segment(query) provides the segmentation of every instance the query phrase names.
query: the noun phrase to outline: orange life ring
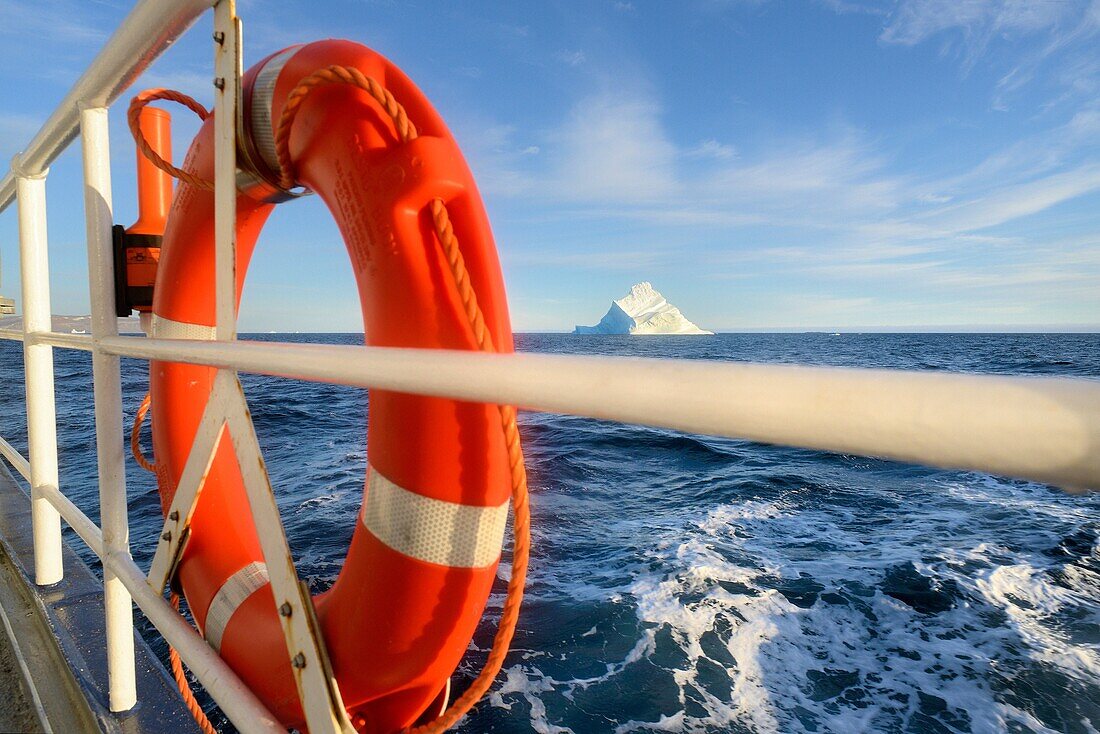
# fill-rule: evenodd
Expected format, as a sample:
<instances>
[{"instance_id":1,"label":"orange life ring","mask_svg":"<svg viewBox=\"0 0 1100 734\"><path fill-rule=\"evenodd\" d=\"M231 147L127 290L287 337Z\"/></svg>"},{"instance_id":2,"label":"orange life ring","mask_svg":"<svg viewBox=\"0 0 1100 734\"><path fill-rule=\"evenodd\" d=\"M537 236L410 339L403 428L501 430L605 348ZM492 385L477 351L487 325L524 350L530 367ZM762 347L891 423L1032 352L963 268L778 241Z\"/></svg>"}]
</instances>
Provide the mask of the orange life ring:
<instances>
[{"instance_id":1,"label":"orange life ring","mask_svg":"<svg viewBox=\"0 0 1100 734\"><path fill-rule=\"evenodd\" d=\"M313 601L344 701L357 726L374 731L395 731L411 725L440 695L467 648L494 582L512 485L498 406L371 390L367 437L369 464L364 501L342 571L332 588ZM343 234L360 294L367 344L379 346L476 350L478 346L433 230L429 202L438 197L446 202L474 289L497 351L513 351L503 282L489 224L472 177L452 136L423 94L397 67L375 52L352 42L329 40L284 50L253 67L244 77L244 136L269 172L277 172L273 132L289 93L309 74L330 65L353 67L382 83L406 109L420 136L402 143L391 119L365 91L349 85L317 86L302 103L288 140L297 180L323 198ZM176 578L206 639L285 725L302 727L303 715L256 532L230 441L222 440L207 476ZM214 338L214 198L210 192L183 182L175 196L163 241L154 299L153 333L160 338ZM213 383L214 369L155 361L150 365L154 444L163 506L169 506ZM256 239L274 204L243 193L237 199L237 291L239 295ZM183 168L201 178L213 179L213 129L211 116L193 141Z\"/></svg>"}]
</instances>

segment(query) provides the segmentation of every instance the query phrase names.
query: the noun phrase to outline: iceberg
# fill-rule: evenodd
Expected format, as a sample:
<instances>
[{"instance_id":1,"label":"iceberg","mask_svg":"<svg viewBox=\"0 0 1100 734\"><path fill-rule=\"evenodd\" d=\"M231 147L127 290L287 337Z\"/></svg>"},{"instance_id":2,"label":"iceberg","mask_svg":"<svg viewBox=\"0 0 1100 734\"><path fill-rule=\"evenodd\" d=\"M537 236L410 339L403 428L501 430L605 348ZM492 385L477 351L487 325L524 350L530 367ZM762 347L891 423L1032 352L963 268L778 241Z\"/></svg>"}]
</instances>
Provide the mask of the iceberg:
<instances>
[{"instance_id":1,"label":"iceberg","mask_svg":"<svg viewBox=\"0 0 1100 734\"><path fill-rule=\"evenodd\" d=\"M610 309L596 326L576 326L573 334L608 334L641 335L669 334L678 335L708 335L714 332L700 329L697 325L685 318L679 309L670 303L648 282L642 282L634 285L626 296L612 302Z\"/></svg>"}]
</instances>

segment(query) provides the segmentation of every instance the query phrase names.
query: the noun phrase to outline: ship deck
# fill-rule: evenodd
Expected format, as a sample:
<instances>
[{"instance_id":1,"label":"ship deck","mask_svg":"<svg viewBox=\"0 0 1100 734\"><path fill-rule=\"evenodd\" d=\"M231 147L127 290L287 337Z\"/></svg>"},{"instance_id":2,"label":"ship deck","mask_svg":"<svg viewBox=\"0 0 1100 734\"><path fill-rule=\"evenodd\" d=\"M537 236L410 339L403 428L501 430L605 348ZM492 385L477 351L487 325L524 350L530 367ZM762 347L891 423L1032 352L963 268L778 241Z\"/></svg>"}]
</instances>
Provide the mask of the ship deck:
<instances>
[{"instance_id":1,"label":"ship deck","mask_svg":"<svg viewBox=\"0 0 1100 734\"><path fill-rule=\"evenodd\" d=\"M193 732L198 730L169 675L140 634L135 631L137 683L141 704L132 710L119 714L109 712L104 612L101 581L67 544L63 544L64 580L46 588L32 584L33 556L29 499L4 465L0 462L0 627L0 732L83 732L98 731L136 734L143 732Z\"/></svg>"}]
</instances>

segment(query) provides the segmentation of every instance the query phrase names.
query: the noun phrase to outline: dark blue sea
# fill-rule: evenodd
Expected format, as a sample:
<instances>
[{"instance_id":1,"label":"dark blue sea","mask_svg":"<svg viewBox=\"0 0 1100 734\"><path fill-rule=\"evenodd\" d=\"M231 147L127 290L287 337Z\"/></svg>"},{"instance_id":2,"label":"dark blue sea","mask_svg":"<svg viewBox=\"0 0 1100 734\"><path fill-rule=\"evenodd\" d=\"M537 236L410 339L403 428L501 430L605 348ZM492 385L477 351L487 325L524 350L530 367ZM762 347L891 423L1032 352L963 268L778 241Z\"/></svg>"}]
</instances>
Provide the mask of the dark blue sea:
<instances>
[{"instance_id":1,"label":"dark blue sea","mask_svg":"<svg viewBox=\"0 0 1100 734\"><path fill-rule=\"evenodd\" d=\"M512 652L493 692L462 725L463 732L998 732L1007 731L1096 733L1100 728L1100 496L1070 496L1048 486L1023 481L555 415L526 413L520 417L533 494L534 536L531 582ZM247 375L242 378L301 573L317 591L328 586L340 568L360 503L366 462L367 393L356 389ZM519 335L521 351L620 355L1100 378L1100 335L822 334L814 333L631 338ZM62 490L97 517L90 364L87 353L55 351ZM0 433L26 450L20 344L0 342ZM161 519L152 478L132 464L129 479L133 553L146 568ZM505 589L500 581L484 623L454 681L459 691L473 678L489 645ZM123 362L127 429L148 382L144 363ZM358 343L362 335L252 335L250 339Z\"/></svg>"}]
</instances>

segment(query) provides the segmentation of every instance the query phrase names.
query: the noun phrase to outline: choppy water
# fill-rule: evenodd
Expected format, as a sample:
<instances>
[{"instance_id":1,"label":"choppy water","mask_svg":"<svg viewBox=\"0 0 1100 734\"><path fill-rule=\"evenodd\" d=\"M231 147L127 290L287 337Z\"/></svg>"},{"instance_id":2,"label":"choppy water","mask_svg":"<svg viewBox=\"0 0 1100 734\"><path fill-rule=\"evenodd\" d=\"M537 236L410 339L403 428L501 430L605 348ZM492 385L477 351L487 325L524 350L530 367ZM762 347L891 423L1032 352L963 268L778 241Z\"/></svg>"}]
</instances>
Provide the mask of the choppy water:
<instances>
[{"instance_id":1,"label":"choppy water","mask_svg":"<svg viewBox=\"0 0 1100 734\"><path fill-rule=\"evenodd\" d=\"M465 732L792 731L972 732L1100 730L1100 496L1068 496L1046 486L965 473L550 415L524 414L521 421L532 485L535 540L528 596L511 656L493 694L462 727ZM334 579L351 534L366 465L363 391L246 375L244 382L300 568L318 590ZM1100 338L1095 335L905 335L744 334L709 337L591 337L520 335L521 350L985 372L1100 377ZM56 352L62 483L81 507L96 509L89 356ZM25 448L20 345L0 342L0 433ZM129 477L135 557L147 565L160 515L149 476L133 467ZM458 690L472 678L488 646L505 586L500 582L468 660L455 677ZM125 393L131 413L144 392L144 365L124 362ZM360 336L252 337L355 343Z\"/></svg>"}]
</instances>

